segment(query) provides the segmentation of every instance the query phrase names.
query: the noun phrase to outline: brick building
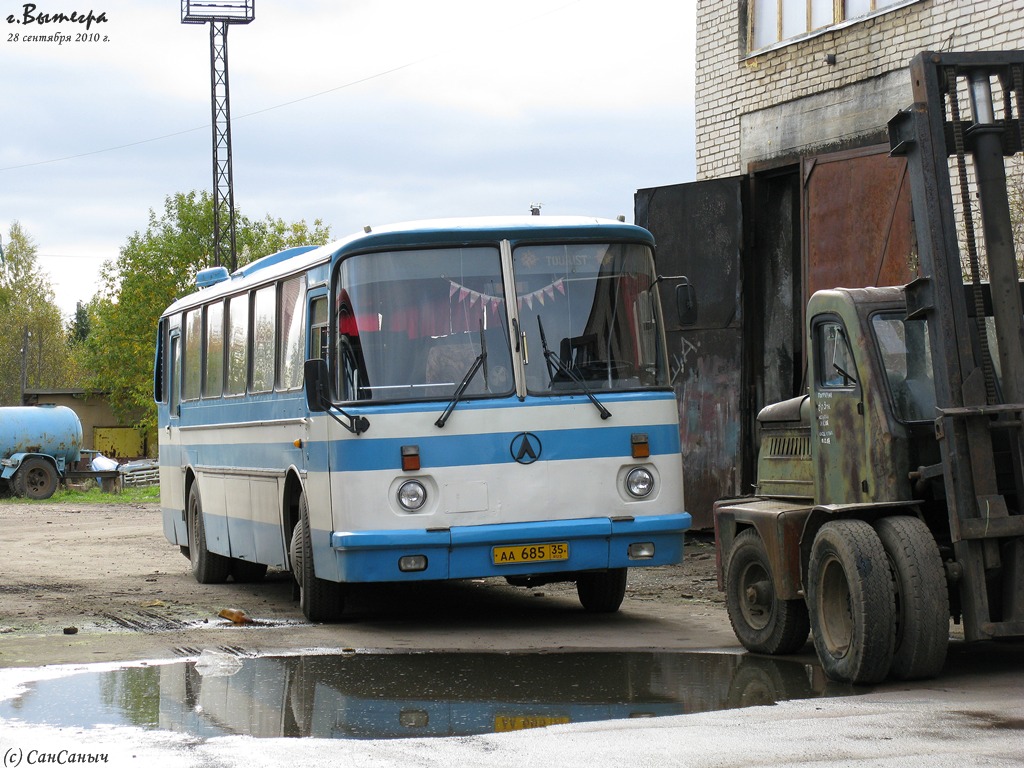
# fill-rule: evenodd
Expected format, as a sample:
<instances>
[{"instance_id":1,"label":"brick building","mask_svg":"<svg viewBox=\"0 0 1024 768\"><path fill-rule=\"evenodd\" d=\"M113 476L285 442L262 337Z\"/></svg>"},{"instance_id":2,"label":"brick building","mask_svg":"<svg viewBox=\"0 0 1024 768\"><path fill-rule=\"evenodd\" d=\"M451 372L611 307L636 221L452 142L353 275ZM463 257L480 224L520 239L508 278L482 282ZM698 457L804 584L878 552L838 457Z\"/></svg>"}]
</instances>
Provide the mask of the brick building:
<instances>
[{"instance_id":1,"label":"brick building","mask_svg":"<svg viewBox=\"0 0 1024 768\"><path fill-rule=\"evenodd\" d=\"M793 162L804 156L884 142L886 121L910 100L908 61L922 50L1003 50L1024 48L1024 13L1018 3L995 0L826 0L699 0L697 14L696 97L697 179L710 179L749 173L752 166ZM826 16L785 28L787 11L821 7ZM850 8L849 18L836 18L835 7Z\"/></svg>"},{"instance_id":2,"label":"brick building","mask_svg":"<svg viewBox=\"0 0 1024 768\"><path fill-rule=\"evenodd\" d=\"M981 0L698 0L696 66L696 182L637 191L634 219L656 235L661 273L689 275L698 295L698 324L674 327L671 307L667 317L679 408L689 509L697 527L709 527L714 499L751 491L756 457L756 414L764 405L804 392L803 306L818 288L904 284L916 275L916 249L905 160L889 156L887 121L912 102L908 63L918 52L1024 49L1024 16L1018 3Z\"/></svg>"}]
</instances>

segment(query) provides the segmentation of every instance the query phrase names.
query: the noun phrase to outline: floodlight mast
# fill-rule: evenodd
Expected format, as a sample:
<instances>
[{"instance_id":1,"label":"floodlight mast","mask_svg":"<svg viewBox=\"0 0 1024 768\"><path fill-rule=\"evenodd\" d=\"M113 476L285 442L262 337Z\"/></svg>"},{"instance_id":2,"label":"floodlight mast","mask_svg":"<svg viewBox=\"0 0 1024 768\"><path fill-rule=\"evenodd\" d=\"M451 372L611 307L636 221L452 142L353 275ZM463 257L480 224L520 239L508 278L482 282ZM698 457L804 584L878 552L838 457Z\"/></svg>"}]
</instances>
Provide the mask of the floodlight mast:
<instances>
[{"instance_id":1,"label":"floodlight mast","mask_svg":"<svg viewBox=\"0 0 1024 768\"><path fill-rule=\"evenodd\" d=\"M223 261L227 261L232 272L237 268L231 142L227 36L228 27L232 24L248 24L254 20L255 0L221 0L217 1L181 0L181 23L186 24L210 24L211 93L213 158L214 266L221 266Z\"/></svg>"}]
</instances>

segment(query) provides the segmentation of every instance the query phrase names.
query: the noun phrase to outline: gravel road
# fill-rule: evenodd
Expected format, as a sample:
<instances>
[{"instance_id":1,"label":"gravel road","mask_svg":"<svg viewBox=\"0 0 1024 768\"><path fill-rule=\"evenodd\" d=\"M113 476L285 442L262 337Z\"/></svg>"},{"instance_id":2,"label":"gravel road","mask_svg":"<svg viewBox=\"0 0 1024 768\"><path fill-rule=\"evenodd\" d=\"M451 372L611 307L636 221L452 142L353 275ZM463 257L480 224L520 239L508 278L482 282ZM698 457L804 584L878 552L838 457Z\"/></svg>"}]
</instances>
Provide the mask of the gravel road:
<instances>
[{"instance_id":1,"label":"gravel road","mask_svg":"<svg viewBox=\"0 0 1024 768\"><path fill-rule=\"evenodd\" d=\"M508 586L501 579L404 588L384 587L365 589L350 598L349 618L332 628L305 622L293 597L291 574L273 571L259 584L199 585L191 576L188 560L163 537L158 504L79 504L66 502L34 505L0 503L0 555L4 564L0 588L0 665L14 666L152 657L225 643L250 649L351 645L359 647L499 647L516 642L536 646L551 639L537 637L536 626L548 626L562 645L624 647L694 645L698 647L735 646L714 574L714 547L708 535L697 535L688 540L685 565L632 570L627 596L620 613L609 619L582 613L572 583L525 590ZM217 615L223 608L238 608L256 622L241 631ZM673 621L659 627L634 625L641 617L673 617L687 628L681 633ZM375 628L402 624L401 637ZM520 625L508 618L521 615Z\"/></svg>"}]
</instances>

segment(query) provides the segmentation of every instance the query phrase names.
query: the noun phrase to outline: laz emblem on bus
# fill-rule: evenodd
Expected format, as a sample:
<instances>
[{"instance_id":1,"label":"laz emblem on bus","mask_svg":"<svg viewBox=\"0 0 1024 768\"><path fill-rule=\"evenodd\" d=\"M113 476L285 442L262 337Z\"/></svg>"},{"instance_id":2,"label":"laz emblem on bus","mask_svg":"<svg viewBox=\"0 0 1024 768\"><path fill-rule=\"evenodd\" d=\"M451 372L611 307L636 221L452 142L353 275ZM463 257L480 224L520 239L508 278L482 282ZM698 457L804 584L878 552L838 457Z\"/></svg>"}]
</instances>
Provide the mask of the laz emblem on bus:
<instances>
[{"instance_id":1,"label":"laz emblem on bus","mask_svg":"<svg viewBox=\"0 0 1024 768\"><path fill-rule=\"evenodd\" d=\"M541 443L538 437L532 433L527 432L523 432L516 435L513 439L510 446L510 452L512 456L517 463L528 465L533 463L540 458L542 448Z\"/></svg>"}]
</instances>

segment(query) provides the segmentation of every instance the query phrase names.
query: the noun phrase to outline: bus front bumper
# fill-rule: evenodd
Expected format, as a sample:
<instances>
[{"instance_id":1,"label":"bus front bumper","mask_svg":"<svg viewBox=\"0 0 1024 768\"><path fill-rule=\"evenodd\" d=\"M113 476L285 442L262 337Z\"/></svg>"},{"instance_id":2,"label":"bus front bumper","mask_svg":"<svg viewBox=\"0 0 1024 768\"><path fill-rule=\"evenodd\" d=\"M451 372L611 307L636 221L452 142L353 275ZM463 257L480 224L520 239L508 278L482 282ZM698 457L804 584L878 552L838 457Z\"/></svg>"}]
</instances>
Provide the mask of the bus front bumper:
<instances>
[{"instance_id":1,"label":"bus front bumper","mask_svg":"<svg viewBox=\"0 0 1024 768\"><path fill-rule=\"evenodd\" d=\"M395 531L334 532L329 535L330 552L314 553L318 577L341 582L384 582L566 574L566 578L579 571L678 564L682 561L684 536L691 524L691 515L684 513L647 517L598 518ZM327 542L314 534L313 541Z\"/></svg>"}]
</instances>

